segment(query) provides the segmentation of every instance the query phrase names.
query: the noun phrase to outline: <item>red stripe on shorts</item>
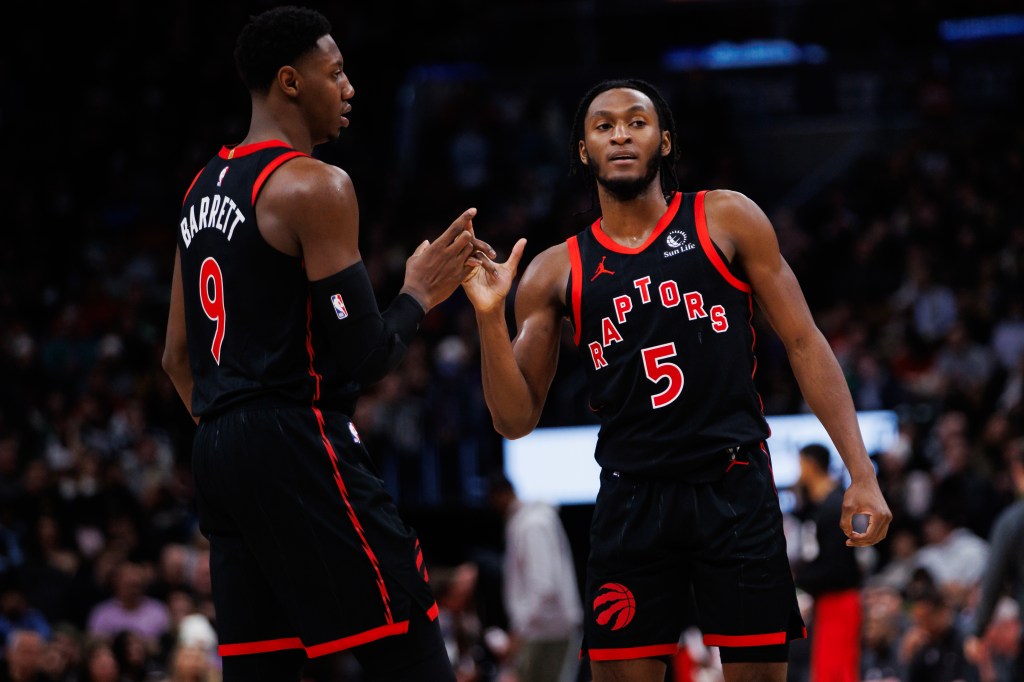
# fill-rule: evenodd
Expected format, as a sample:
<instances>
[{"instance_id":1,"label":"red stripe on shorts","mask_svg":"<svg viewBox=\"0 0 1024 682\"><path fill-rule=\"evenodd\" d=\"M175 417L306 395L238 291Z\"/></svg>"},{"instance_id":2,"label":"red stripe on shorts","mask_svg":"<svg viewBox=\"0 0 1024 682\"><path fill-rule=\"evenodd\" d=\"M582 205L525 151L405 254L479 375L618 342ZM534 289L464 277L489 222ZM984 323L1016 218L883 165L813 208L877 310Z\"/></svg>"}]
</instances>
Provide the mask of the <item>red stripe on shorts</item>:
<instances>
[{"instance_id":1,"label":"red stripe on shorts","mask_svg":"<svg viewBox=\"0 0 1024 682\"><path fill-rule=\"evenodd\" d=\"M379 627L357 634L305 648L306 653L309 658L314 658L344 650L394 635L404 634L408 631L409 621L403 621Z\"/></svg>"},{"instance_id":2,"label":"red stripe on shorts","mask_svg":"<svg viewBox=\"0 0 1024 682\"><path fill-rule=\"evenodd\" d=\"M751 635L726 635L704 634L703 641L706 646L746 647L755 646L762 646L779 645L787 643L787 632L781 632Z\"/></svg>"},{"instance_id":3,"label":"red stripe on shorts","mask_svg":"<svg viewBox=\"0 0 1024 682\"><path fill-rule=\"evenodd\" d=\"M680 647L677 643L667 644L623 648L589 649L588 653L591 660L596 661L623 660L676 655Z\"/></svg>"},{"instance_id":4,"label":"red stripe on shorts","mask_svg":"<svg viewBox=\"0 0 1024 682\"><path fill-rule=\"evenodd\" d=\"M303 649L304 647L300 639L295 637L244 643L226 644L222 644L218 646L218 652L221 657L275 652L279 651L295 649Z\"/></svg>"}]
</instances>

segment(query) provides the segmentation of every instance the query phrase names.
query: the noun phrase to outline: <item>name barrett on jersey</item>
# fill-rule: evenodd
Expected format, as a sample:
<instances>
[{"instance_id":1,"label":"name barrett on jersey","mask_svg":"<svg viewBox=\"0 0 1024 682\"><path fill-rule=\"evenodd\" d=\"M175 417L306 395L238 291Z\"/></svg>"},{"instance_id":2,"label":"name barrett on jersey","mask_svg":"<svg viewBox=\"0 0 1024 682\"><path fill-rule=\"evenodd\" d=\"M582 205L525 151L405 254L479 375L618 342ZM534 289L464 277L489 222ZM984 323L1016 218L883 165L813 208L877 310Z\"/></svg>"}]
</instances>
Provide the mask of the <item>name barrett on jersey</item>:
<instances>
[{"instance_id":1,"label":"name barrett on jersey","mask_svg":"<svg viewBox=\"0 0 1024 682\"><path fill-rule=\"evenodd\" d=\"M232 238L235 228L246 219L244 214L230 197L217 194L210 196L203 196L197 201L192 201L188 208L187 216L183 216L180 223L180 228L186 249L190 246L192 239L199 230L211 228L216 229L224 234L229 242Z\"/></svg>"},{"instance_id":2,"label":"name barrett on jersey","mask_svg":"<svg viewBox=\"0 0 1024 682\"><path fill-rule=\"evenodd\" d=\"M627 323L627 316L634 308L634 297L638 297L640 306L652 303L652 280L650 275L633 280L633 286L637 291L631 295L623 294L613 298L614 321L611 316L602 318L601 325L601 341L590 341L587 345L596 371L609 365L604 356L604 348L624 340L618 327ZM711 327L716 333L722 333L728 330L729 324L724 306L717 304L707 307L701 292L691 291L681 294L677 282L669 278L657 285L656 290L659 302L665 309L672 309L683 303L688 320L692 321L710 317Z\"/></svg>"}]
</instances>

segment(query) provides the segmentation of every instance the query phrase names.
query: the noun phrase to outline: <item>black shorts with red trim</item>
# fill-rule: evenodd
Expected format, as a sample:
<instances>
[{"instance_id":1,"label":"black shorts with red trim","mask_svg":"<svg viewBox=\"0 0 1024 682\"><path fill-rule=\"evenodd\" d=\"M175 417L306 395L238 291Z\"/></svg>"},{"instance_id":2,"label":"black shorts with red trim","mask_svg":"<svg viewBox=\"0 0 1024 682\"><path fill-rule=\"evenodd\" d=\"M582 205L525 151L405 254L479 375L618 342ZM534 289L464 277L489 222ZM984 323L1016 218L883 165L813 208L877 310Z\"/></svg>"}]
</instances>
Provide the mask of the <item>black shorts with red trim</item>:
<instances>
[{"instance_id":1,"label":"black shorts with red trim","mask_svg":"<svg viewBox=\"0 0 1024 682\"><path fill-rule=\"evenodd\" d=\"M200 530L210 540L212 584L220 653L223 657L302 648L308 657L317 657L390 637L403 637L409 630L410 613L418 609L434 620L438 613L415 532L402 521L347 415L306 407L241 408L201 422L194 439L193 464ZM443 642L409 642L426 655Z\"/></svg>"},{"instance_id":2,"label":"black shorts with red trim","mask_svg":"<svg viewBox=\"0 0 1024 682\"><path fill-rule=\"evenodd\" d=\"M696 624L708 646L764 648L765 663L778 657L777 647L806 635L787 556L780 509L767 448L761 443L724 453L721 476L705 484L644 478L604 469L591 527L591 548L586 591L583 653L593 661L672 656L678 651L683 628ZM743 659L758 663L756 650L745 653Z\"/></svg>"}]
</instances>

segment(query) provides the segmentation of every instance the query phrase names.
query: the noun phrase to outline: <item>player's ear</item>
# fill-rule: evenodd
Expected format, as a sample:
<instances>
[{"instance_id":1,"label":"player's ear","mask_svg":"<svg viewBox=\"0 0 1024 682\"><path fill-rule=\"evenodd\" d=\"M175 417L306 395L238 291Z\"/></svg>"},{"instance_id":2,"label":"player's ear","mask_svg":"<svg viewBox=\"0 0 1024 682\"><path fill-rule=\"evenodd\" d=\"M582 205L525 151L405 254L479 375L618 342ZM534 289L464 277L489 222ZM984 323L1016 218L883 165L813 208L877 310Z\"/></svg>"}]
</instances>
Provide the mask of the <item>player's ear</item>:
<instances>
[{"instance_id":1,"label":"player's ear","mask_svg":"<svg viewBox=\"0 0 1024 682\"><path fill-rule=\"evenodd\" d=\"M660 148L662 157L666 157L670 155L672 150L672 143L670 131L663 131L661 137L661 143Z\"/></svg>"},{"instance_id":2,"label":"player's ear","mask_svg":"<svg viewBox=\"0 0 1024 682\"><path fill-rule=\"evenodd\" d=\"M580 160L583 165L588 166L589 164L589 156L586 149L584 141L580 139L579 143L579 154Z\"/></svg>"},{"instance_id":3,"label":"player's ear","mask_svg":"<svg viewBox=\"0 0 1024 682\"><path fill-rule=\"evenodd\" d=\"M299 74L295 68L291 66L283 66L278 70L276 82L285 94L293 97L297 95L299 78Z\"/></svg>"}]
</instances>

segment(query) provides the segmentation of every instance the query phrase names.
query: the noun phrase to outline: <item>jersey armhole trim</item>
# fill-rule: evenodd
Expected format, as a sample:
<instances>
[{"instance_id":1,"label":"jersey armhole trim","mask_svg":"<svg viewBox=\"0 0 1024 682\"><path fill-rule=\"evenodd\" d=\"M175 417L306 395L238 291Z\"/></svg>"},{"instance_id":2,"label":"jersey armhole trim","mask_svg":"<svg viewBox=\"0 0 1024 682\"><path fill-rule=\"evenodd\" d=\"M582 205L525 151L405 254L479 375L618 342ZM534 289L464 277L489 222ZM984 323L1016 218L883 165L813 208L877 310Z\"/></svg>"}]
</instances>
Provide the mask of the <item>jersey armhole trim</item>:
<instances>
[{"instance_id":1,"label":"jersey armhole trim","mask_svg":"<svg viewBox=\"0 0 1024 682\"><path fill-rule=\"evenodd\" d=\"M255 206L257 198L265 182L272 173L285 162L299 156L308 156L302 152L292 151L281 155L269 163L261 172L254 183L252 193L252 205Z\"/></svg>"},{"instance_id":2,"label":"jersey armhole trim","mask_svg":"<svg viewBox=\"0 0 1024 682\"><path fill-rule=\"evenodd\" d=\"M183 198L182 203L183 207L185 203L194 186L204 171L205 167L196 174L188 188Z\"/></svg>"},{"instance_id":3,"label":"jersey armhole trim","mask_svg":"<svg viewBox=\"0 0 1024 682\"><path fill-rule=\"evenodd\" d=\"M751 288L749 284L738 279L729 269L716 249L714 244L710 237L706 221L705 206L705 196L708 190L704 190L697 193L694 204L694 215L699 241L707 258L726 281L735 288L747 294L751 294Z\"/></svg>"},{"instance_id":4,"label":"jersey armhole trim","mask_svg":"<svg viewBox=\"0 0 1024 682\"><path fill-rule=\"evenodd\" d=\"M577 236L573 235L567 241L571 268L570 272L571 298L570 306L574 333L574 342L578 347L581 337L581 305L582 283L582 267L580 250Z\"/></svg>"}]
</instances>

